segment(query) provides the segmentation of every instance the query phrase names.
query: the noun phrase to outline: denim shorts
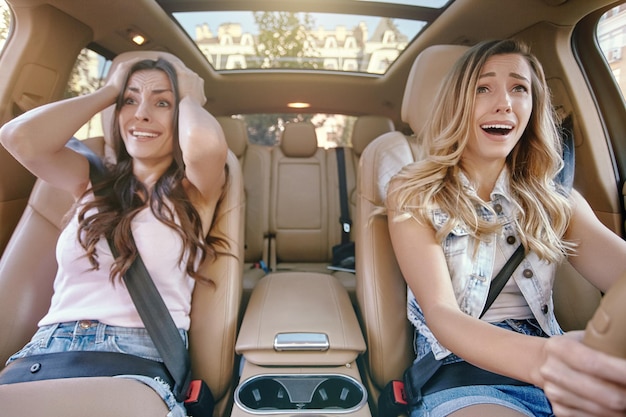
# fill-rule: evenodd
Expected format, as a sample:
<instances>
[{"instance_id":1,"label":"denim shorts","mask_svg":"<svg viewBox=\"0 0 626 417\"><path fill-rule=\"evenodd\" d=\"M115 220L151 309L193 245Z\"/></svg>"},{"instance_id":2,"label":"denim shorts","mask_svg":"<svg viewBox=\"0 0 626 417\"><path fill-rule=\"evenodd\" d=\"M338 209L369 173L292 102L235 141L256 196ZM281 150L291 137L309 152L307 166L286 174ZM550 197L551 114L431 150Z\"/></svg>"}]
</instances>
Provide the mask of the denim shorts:
<instances>
[{"instance_id":1,"label":"denim shorts","mask_svg":"<svg viewBox=\"0 0 626 417\"><path fill-rule=\"evenodd\" d=\"M510 385L472 385L452 388L429 394L424 396L419 404L410 411L410 417L444 417L467 406L482 404L491 404L500 405L517 411L530 417L549 417L554 416L551 405L541 388L531 385L520 386ZM532 336L547 337L535 320L506 320L502 322L492 324L505 329ZM458 356L451 354L444 360L444 364L462 361Z\"/></svg>"},{"instance_id":2,"label":"denim shorts","mask_svg":"<svg viewBox=\"0 0 626 417\"><path fill-rule=\"evenodd\" d=\"M33 355L70 351L94 351L117 352L133 355L161 362L162 360L146 329L109 326L97 321L83 320L75 322L71 322L48 325L40 327L29 343L8 359L7 364L16 359ZM119 375L114 378L127 378L137 380L151 387L163 400L170 411L167 417L186 417L186 412L183 404L176 401L175 397L167 383L159 378L152 378L141 375ZM185 330L179 329L181 337L187 346L187 334Z\"/></svg>"},{"instance_id":3,"label":"denim shorts","mask_svg":"<svg viewBox=\"0 0 626 417\"><path fill-rule=\"evenodd\" d=\"M540 388L530 385L525 386L503 385L479 385L473 386L460 387L448 389L431 394L425 396L418 406L411 411L410 417L444 417L462 408L473 405L484 404L500 405L517 411L529 417L549 417L554 416L550 403Z\"/></svg>"}]
</instances>

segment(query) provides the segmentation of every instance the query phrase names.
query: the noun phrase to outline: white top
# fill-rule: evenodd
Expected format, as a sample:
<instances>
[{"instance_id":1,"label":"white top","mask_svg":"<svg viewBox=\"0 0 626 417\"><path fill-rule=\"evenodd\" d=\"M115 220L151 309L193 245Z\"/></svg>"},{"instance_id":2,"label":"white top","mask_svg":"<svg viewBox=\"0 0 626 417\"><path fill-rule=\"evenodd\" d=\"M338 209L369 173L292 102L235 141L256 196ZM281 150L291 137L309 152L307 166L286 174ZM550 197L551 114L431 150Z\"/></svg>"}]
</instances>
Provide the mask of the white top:
<instances>
[{"instance_id":1,"label":"white top","mask_svg":"<svg viewBox=\"0 0 626 417\"><path fill-rule=\"evenodd\" d=\"M137 312L123 281L116 279L114 284L109 278L113 257L106 241L103 237L96 246L99 269L94 271L86 255L77 238L78 222L75 212L69 223L59 236L56 253L58 269L54 284L54 293L49 311L39 323L40 326L50 324L81 320L97 320L108 325L140 328L145 327ZM186 257L179 263L182 246L181 238L174 230L157 220L149 208L145 208L133 219L131 227L137 247L146 267L170 312L177 327L185 330L189 329L190 322L191 296L196 281L185 272Z\"/></svg>"}]
</instances>

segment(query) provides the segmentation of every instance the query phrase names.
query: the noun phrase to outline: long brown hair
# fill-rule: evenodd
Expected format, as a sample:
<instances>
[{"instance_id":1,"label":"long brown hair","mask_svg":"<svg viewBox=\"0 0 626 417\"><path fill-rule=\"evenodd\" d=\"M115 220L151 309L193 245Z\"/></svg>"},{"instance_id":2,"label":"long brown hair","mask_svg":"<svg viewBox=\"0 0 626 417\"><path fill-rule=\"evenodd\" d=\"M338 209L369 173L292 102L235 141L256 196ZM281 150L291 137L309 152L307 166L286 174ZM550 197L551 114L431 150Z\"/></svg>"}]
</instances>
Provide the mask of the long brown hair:
<instances>
[{"instance_id":1,"label":"long brown hair","mask_svg":"<svg viewBox=\"0 0 626 417\"><path fill-rule=\"evenodd\" d=\"M178 262L182 264L188 253L185 270L192 278L208 282L213 281L198 274L197 267L208 258L213 260L218 254L216 247L226 245L223 239L212 237L210 233L204 236L200 215L192 204L183 184L185 173L185 167L179 142L178 129L174 129L172 163L156 182L150 191L134 176L132 158L127 151L121 136L119 124L119 113L124 101L125 88L132 74L142 70L155 70L164 72L170 80L175 99L175 105L172 118L172 126L178 127L179 97L178 81L175 69L168 61L160 58L156 60L143 60L136 63L130 69L121 92L117 99L112 124L112 141L117 163L108 165L108 170L103 179L86 192L84 197L93 191L96 196L81 207L78 216L79 225L78 238L94 269L100 268L95 246L102 236L112 242L118 254L110 272L111 281L123 276L137 256L138 251L131 233L131 221L147 204L156 218L177 232L183 242L183 248Z\"/></svg>"}]
</instances>

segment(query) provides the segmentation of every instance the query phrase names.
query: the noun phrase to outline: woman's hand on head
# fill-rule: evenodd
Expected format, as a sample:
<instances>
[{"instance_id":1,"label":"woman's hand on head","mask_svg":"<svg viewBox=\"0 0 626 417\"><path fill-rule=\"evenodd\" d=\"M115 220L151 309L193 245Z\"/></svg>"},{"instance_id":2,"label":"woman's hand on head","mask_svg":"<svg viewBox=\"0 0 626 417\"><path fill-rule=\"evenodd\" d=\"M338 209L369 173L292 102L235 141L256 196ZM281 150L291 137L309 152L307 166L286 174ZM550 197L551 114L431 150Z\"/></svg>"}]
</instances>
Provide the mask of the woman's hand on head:
<instances>
[{"instance_id":1,"label":"woman's hand on head","mask_svg":"<svg viewBox=\"0 0 626 417\"><path fill-rule=\"evenodd\" d=\"M203 106L206 102L206 98L204 92L204 80L191 70L180 63L175 62L174 65L177 73L178 79L180 99L187 97L194 99L199 105Z\"/></svg>"},{"instance_id":2,"label":"woman's hand on head","mask_svg":"<svg viewBox=\"0 0 626 417\"><path fill-rule=\"evenodd\" d=\"M552 337L546 341L544 353L546 358L539 371L544 381L543 388L548 398L552 404L555 415L560 417L579 416L599 416L608 417L626 416L626 359L619 358L591 349L582 343L583 331L569 332L563 336Z\"/></svg>"},{"instance_id":3,"label":"woman's hand on head","mask_svg":"<svg viewBox=\"0 0 626 417\"><path fill-rule=\"evenodd\" d=\"M112 72L108 78L106 83L103 87L110 87L114 88L117 95L121 94L123 88L124 88L127 77L129 72L132 67L139 59L135 59L122 62L115 67Z\"/></svg>"}]
</instances>

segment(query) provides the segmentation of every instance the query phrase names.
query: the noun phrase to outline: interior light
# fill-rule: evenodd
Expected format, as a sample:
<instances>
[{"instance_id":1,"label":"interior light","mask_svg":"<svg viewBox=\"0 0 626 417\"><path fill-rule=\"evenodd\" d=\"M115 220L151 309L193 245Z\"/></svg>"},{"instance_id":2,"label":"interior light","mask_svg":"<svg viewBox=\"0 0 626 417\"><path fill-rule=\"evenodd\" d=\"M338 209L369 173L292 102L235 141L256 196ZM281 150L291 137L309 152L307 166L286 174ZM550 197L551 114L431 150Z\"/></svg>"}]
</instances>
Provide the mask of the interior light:
<instances>
[{"instance_id":1,"label":"interior light","mask_svg":"<svg viewBox=\"0 0 626 417\"><path fill-rule=\"evenodd\" d=\"M290 108L299 109L309 108L311 106L310 103L302 102L291 102L286 105Z\"/></svg>"},{"instance_id":2,"label":"interior light","mask_svg":"<svg viewBox=\"0 0 626 417\"><path fill-rule=\"evenodd\" d=\"M132 36L131 40L136 44L140 46L144 44L146 42L146 38L140 34L133 34L130 36Z\"/></svg>"},{"instance_id":3,"label":"interior light","mask_svg":"<svg viewBox=\"0 0 626 417\"><path fill-rule=\"evenodd\" d=\"M136 27L132 26L127 28L123 34L128 40L139 46L145 45L150 40L144 35L142 31Z\"/></svg>"}]
</instances>

